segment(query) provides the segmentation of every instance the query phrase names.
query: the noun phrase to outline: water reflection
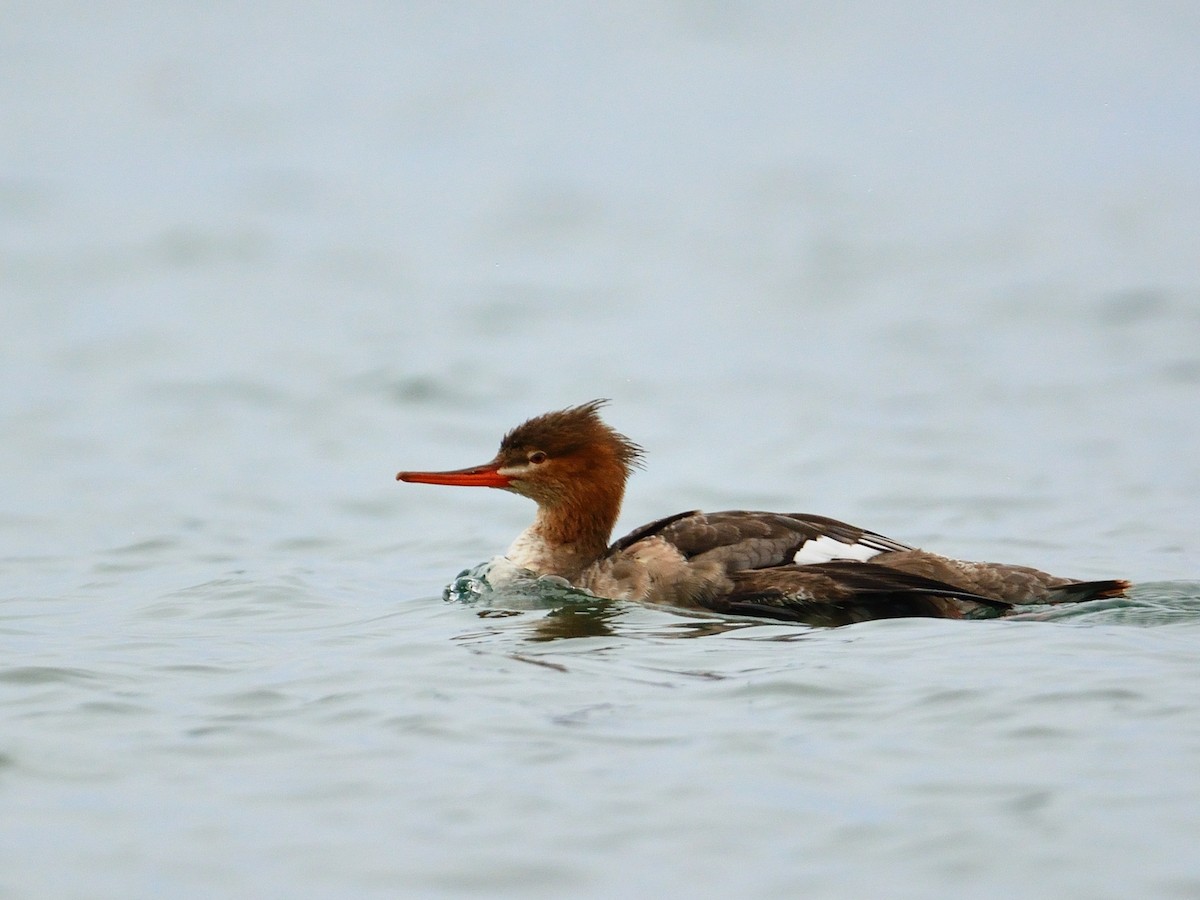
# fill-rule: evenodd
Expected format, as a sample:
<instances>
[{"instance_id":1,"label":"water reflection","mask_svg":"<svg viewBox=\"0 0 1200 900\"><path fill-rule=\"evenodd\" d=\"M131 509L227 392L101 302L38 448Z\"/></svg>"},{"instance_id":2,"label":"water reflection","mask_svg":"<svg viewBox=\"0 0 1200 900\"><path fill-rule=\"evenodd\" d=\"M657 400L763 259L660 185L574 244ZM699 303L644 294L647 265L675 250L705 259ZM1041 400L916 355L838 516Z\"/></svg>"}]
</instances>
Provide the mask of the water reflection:
<instances>
[{"instance_id":1,"label":"water reflection","mask_svg":"<svg viewBox=\"0 0 1200 900\"><path fill-rule=\"evenodd\" d=\"M589 603L573 603L552 609L536 622L534 632L528 640L542 642L562 639L609 636L615 633L612 624L621 614L621 604L598 598Z\"/></svg>"}]
</instances>

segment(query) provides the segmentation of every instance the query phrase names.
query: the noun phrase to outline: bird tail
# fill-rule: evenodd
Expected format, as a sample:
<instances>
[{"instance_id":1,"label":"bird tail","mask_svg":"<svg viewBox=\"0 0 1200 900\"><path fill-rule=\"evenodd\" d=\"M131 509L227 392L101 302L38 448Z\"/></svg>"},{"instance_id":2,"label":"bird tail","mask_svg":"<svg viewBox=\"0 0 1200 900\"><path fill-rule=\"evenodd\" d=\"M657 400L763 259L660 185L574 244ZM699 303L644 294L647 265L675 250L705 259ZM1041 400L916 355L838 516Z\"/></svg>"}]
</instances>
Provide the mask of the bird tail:
<instances>
[{"instance_id":1,"label":"bird tail","mask_svg":"<svg viewBox=\"0 0 1200 900\"><path fill-rule=\"evenodd\" d=\"M1127 589L1131 587L1130 582L1123 580L1102 580L1098 581L1076 582L1050 588L1045 602L1052 604L1072 603L1099 599L1123 597Z\"/></svg>"}]
</instances>

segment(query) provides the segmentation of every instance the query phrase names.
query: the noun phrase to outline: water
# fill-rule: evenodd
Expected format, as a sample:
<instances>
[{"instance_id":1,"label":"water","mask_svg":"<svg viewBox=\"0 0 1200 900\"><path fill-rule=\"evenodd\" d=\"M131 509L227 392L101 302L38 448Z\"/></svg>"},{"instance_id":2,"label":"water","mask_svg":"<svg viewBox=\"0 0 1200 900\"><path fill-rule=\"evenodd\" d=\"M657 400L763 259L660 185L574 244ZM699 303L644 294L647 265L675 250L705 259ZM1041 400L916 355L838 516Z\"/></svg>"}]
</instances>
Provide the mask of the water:
<instances>
[{"instance_id":1,"label":"water","mask_svg":"<svg viewBox=\"0 0 1200 900\"><path fill-rule=\"evenodd\" d=\"M1200 733L1195 653L1199 632L1200 214L1200 18L1189 5L1036 6L915 13L864 3L833 12L692 5L424 9L267 4L174 10L41 4L7 12L0 67L0 733L0 897L788 896L1200 897ZM831 630L721 620L604 602L444 603L440 591L460 571L501 551L533 509L502 493L394 484L396 469L462 466L490 459L501 433L530 414L610 396L609 421L649 449L618 529L683 509L761 508L825 513L952 555L1027 563L1082 578L1128 577L1139 584L1130 600L997 622L887 621Z\"/></svg>"}]
</instances>

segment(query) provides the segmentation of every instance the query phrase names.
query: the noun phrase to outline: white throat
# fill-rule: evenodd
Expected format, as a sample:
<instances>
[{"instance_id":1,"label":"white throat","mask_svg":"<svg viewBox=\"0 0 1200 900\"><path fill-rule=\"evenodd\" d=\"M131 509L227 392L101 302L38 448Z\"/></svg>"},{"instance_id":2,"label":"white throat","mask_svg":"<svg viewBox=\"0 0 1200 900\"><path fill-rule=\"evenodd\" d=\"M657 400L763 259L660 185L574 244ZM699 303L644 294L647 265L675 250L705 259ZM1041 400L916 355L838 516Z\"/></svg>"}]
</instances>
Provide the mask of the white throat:
<instances>
[{"instance_id":1,"label":"white throat","mask_svg":"<svg viewBox=\"0 0 1200 900\"><path fill-rule=\"evenodd\" d=\"M572 581L588 566L595 561L590 554L574 544L561 544L553 545L547 542L535 522L517 537L506 553L506 558L516 565L540 575L557 575Z\"/></svg>"}]
</instances>

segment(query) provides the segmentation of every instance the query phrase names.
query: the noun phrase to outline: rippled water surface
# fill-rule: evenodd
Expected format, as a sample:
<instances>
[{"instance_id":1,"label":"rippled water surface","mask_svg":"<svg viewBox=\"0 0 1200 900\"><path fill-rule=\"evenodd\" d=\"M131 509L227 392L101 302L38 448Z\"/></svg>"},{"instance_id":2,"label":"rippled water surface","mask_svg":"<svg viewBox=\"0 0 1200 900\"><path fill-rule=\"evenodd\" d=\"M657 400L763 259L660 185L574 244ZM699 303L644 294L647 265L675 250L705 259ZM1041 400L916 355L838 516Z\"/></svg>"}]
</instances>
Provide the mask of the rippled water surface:
<instances>
[{"instance_id":1,"label":"rippled water surface","mask_svg":"<svg viewBox=\"0 0 1200 900\"><path fill-rule=\"evenodd\" d=\"M62 4L8 11L0 50L0 700L0 898L524 896L1200 898L1200 465L1200 65L1200 17L1186 3L914 12L868 3L827 11L699 4L532 7L212 4L190 11ZM394 483L397 468L451 468L489 460L502 433L530 414L609 396L608 421L648 448L618 529L685 509L756 508L827 514L951 555L1025 563L1079 578L1129 577L1132 596L985 622L894 620L831 629L714 618L533 590L442 600L454 575L502 551L533 512L518 496Z\"/></svg>"}]
</instances>

